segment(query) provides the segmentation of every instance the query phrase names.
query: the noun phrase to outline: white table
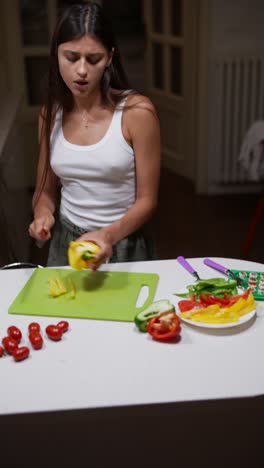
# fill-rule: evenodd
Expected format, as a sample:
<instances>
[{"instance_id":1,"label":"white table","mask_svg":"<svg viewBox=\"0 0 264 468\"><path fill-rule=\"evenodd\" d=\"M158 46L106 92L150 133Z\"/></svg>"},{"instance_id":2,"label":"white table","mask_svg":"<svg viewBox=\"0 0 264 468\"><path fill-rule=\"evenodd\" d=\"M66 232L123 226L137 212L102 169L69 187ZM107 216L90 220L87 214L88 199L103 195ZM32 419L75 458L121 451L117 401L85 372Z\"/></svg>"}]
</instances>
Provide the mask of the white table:
<instances>
[{"instance_id":1,"label":"white table","mask_svg":"<svg viewBox=\"0 0 264 468\"><path fill-rule=\"evenodd\" d=\"M203 416L212 401L221 401L221 409L230 409L230 400L264 395L264 322L263 305L259 303L256 317L241 327L219 331L201 329L182 324L181 342L169 344L155 342L147 334L140 334L132 323L70 319L70 330L59 343L45 340L45 348L39 351L32 351L30 359L16 364L10 356L0 360L1 380L5 384L0 386L0 415L8 422L8 415L37 415L41 413L44 419L52 412L68 414L78 410L84 414L103 414L99 409L109 409L114 418L122 413L121 408L128 408L129 415L135 417L139 408L150 416L149 410L155 406L161 418L160 407L164 416L168 404L185 408L186 414L193 408L201 408L199 403L204 402ZM155 299L170 298L170 294L178 291L195 280L174 260L107 265L103 269L115 271L156 272L160 277ZM20 270L0 271L0 337L4 336L8 325L15 324L25 333L32 317L7 314L8 307L31 275L32 270ZM230 268L264 271L264 265L241 260L214 258ZM188 259L202 278L218 277L222 274L203 265L202 259ZM43 331L47 324L55 321L48 317L37 317ZM255 408L255 399L249 404ZM231 408L235 411L235 402ZM240 406L236 410L240 415Z\"/></svg>"}]
</instances>

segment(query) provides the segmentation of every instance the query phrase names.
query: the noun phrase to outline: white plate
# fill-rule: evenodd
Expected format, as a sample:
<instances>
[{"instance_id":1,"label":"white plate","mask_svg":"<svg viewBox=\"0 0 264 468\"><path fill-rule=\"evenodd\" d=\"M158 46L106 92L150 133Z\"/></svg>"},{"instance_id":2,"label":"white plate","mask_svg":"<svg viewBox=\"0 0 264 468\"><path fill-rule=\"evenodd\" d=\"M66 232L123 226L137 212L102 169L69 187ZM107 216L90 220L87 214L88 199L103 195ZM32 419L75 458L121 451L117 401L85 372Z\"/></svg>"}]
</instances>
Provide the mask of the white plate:
<instances>
[{"instance_id":1,"label":"white plate","mask_svg":"<svg viewBox=\"0 0 264 468\"><path fill-rule=\"evenodd\" d=\"M256 313L256 309L253 310L247 314L240 317L240 319L236 322L213 324L201 322L199 322L180 317L181 321L193 326L204 328L219 329L235 327L237 327L249 321L253 318ZM174 305L175 306L177 315L179 315L180 312L178 308L178 301L186 299L173 295L171 295L170 300ZM177 291L180 293L184 293L189 292L185 290L181 290L183 291Z\"/></svg>"}]
</instances>

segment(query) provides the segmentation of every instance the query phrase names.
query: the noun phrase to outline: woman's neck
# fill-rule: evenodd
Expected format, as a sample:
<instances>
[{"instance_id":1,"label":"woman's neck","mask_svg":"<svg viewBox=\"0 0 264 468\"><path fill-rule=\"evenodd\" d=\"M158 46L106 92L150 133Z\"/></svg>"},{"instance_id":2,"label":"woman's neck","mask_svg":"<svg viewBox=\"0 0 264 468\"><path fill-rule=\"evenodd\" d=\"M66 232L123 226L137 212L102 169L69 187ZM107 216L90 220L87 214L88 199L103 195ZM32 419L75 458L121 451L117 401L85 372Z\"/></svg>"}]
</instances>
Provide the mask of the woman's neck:
<instances>
[{"instance_id":1,"label":"woman's neck","mask_svg":"<svg viewBox=\"0 0 264 468\"><path fill-rule=\"evenodd\" d=\"M74 105L73 110L77 112L77 113L81 113L85 111L89 112L96 109L102 108L102 98L101 93L97 91L93 93L87 97L81 98L75 97L73 98L74 102Z\"/></svg>"}]
</instances>

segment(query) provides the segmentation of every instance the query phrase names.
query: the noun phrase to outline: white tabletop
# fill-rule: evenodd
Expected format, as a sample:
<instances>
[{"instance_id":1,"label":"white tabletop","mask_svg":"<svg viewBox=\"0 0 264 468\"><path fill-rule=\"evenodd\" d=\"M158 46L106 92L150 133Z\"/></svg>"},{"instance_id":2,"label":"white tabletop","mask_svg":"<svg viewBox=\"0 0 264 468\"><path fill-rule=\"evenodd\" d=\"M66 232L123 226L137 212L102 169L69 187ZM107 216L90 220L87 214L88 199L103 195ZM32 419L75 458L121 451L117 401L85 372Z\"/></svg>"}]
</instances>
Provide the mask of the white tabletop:
<instances>
[{"instance_id":1,"label":"white tabletop","mask_svg":"<svg viewBox=\"0 0 264 468\"><path fill-rule=\"evenodd\" d=\"M44 348L39 351L32 350L30 358L20 363L15 363L11 356L5 356L0 361L1 381L6 383L0 386L0 414L8 414L96 408L159 403L182 402L252 396L264 394L264 374L262 358L264 354L264 326L263 305L259 301L256 316L249 322L233 329L217 330L208 330L196 328L182 323L181 342L168 344L153 341L148 334L138 332L133 323L70 319L70 331L64 335L61 342L53 342L45 338ZM114 271L147 272L158 273L160 277L156 293L155 300L171 297L171 293L178 291L194 281L192 275L183 269L176 260L158 261L105 265L103 269ZM23 344L27 344L27 327L33 317L8 314L8 308L32 273L32 269L14 270L0 271L0 338L6 335L6 328L12 324L19 326L25 338ZM264 265L240 260L214 258L229 268L264 271ZM218 277L223 275L203 265L202 259L188 259L202 278ZM46 324L53 323L57 320L42 316L36 318L44 331Z\"/></svg>"}]
</instances>

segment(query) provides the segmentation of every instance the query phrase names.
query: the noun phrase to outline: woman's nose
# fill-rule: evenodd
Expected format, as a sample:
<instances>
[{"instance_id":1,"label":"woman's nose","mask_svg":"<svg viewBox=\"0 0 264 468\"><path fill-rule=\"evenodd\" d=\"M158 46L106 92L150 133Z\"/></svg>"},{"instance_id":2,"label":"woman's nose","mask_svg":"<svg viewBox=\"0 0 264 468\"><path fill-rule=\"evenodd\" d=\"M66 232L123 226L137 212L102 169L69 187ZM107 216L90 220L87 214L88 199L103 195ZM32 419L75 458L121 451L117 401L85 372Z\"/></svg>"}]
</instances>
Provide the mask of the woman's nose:
<instances>
[{"instance_id":1,"label":"woman's nose","mask_svg":"<svg viewBox=\"0 0 264 468\"><path fill-rule=\"evenodd\" d=\"M80 60L78 63L78 65L77 72L80 77L86 77L87 73L87 65L85 60Z\"/></svg>"}]
</instances>

